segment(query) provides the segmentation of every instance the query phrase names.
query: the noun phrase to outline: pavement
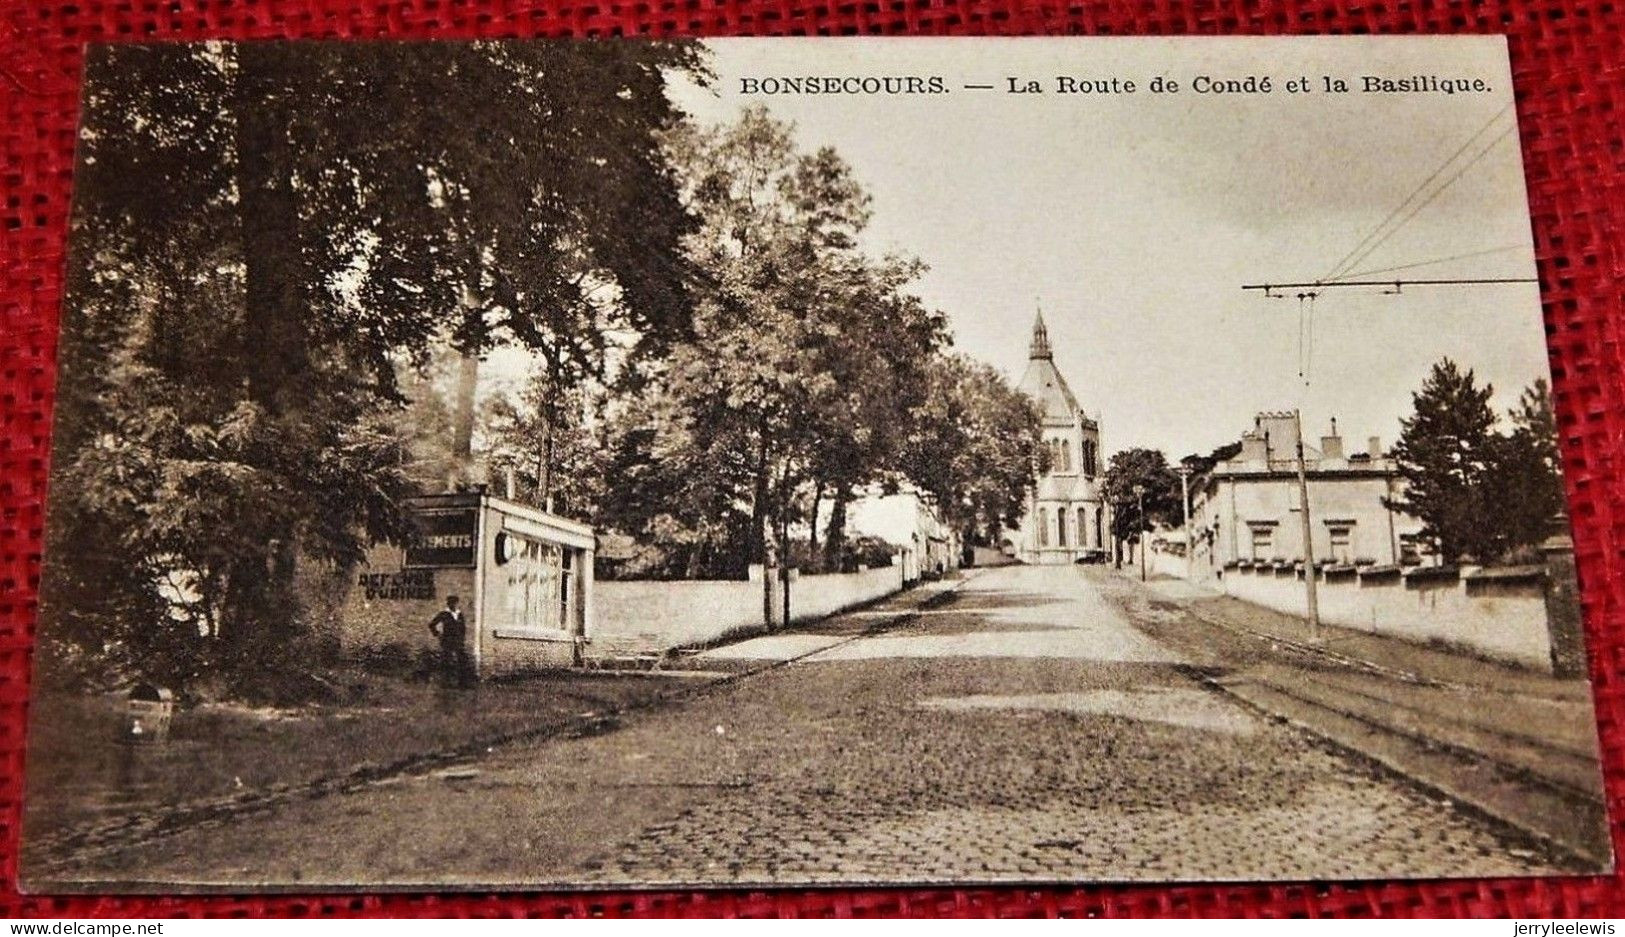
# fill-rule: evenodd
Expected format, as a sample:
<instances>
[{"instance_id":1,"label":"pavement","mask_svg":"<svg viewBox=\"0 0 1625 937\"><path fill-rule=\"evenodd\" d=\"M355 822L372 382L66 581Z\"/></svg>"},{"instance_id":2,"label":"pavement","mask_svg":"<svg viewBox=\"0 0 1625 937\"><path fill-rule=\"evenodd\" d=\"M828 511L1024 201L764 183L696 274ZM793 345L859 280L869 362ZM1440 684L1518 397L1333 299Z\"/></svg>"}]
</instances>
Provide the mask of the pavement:
<instances>
[{"instance_id":1,"label":"pavement","mask_svg":"<svg viewBox=\"0 0 1625 937\"><path fill-rule=\"evenodd\" d=\"M1611 867L1612 856L1591 687L1586 679L1564 679L1466 654L1386 636L1327 626L1313 633L1304 619L1237 600L1176 579L1161 578L1136 589L1116 589L1128 612L1168 641L1186 649L1214 685L1268 713L1360 753L1417 782L1538 837L1577 856L1583 865L1603 871Z\"/></svg>"},{"instance_id":2,"label":"pavement","mask_svg":"<svg viewBox=\"0 0 1625 937\"><path fill-rule=\"evenodd\" d=\"M1022 566L989 570L822 623L695 654L684 666L723 674L662 705L600 718L568 735L501 746L457 765L385 778L355 789L285 803L146 839L60 857L27 881L35 890L131 890L388 887L642 887L716 885L1326 879L1558 874L1589 867L1578 853L1238 696L1223 683L1226 641L1177 602L1100 568Z\"/></svg>"}]
</instances>

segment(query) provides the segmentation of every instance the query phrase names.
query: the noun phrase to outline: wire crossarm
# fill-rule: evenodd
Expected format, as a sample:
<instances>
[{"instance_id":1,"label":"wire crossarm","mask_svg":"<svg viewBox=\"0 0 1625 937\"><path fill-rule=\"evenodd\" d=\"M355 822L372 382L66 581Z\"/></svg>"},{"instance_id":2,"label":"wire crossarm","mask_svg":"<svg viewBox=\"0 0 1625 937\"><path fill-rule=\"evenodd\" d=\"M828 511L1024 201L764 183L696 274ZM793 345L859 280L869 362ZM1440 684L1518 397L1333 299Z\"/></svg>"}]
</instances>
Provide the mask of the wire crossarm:
<instances>
[{"instance_id":1,"label":"wire crossarm","mask_svg":"<svg viewBox=\"0 0 1625 937\"><path fill-rule=\"evenodd\" d=\"M1321 281L1244 284L1242 290L1260 290L1268 294L1280 289L1312 289L1354 287L1379 287L1399 290L1408 286L1461 286L1529 283L1537 283L1539 279L1531 277L1506 277L1502 278L1405 279L1391 280Z\"/></svg>"}]
</instances>

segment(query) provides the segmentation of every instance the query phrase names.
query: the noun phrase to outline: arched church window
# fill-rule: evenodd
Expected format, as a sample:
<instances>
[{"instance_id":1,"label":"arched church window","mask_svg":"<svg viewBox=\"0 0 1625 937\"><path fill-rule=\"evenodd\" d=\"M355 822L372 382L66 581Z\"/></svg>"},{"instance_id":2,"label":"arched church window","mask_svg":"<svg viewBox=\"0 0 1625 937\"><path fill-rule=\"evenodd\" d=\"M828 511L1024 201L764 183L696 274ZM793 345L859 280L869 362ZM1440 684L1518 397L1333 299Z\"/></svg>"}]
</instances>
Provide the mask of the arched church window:
<instances>
[{"instance_id":1,"label":"arched church window","mask_svg":"<svg viewBox=\"0 0 1625 937\"><path fill-rule=\"evenodd\" d=\"M1072 472L1071 447L1064 438L1052 438L1049 443L1051 454L1052 473L1061 474L1068 474Z\"/></svg>"},{"instance_id":2,"label":"arched church window","mask_svg":"<svg viewBox=\"0 0 1625 937\"><path fill-rule=\"evenodd\" d=\"M1056 523L1057 545L1061 547L1067 546L1068 540L1068 526L1067 509L1063 506L1056 509Z\"/></svg>"},{"instance_id":3,"label":"arched church window","mask_svg":"<svg viewBox=\"0 0 1625 937\"><path fill-rule=\"evenodd\" d=\"M1049 538L1048 517L1048 512L1046 508L1038 507L1037 518L1038 546L1043 547L1047 547Z\"/></svg>"}]
</instances>

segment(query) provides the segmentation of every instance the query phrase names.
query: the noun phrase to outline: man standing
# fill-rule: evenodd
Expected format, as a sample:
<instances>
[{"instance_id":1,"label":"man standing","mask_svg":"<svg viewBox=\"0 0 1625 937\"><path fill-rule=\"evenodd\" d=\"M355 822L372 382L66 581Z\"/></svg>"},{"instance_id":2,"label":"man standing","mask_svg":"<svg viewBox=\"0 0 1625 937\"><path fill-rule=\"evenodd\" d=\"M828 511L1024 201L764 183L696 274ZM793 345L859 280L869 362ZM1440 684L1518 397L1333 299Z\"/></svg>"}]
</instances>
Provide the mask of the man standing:
<instances>
[{"instance_id":1,"label":"man standing","mask_svg":"<svg viewBox=\"0 0 1625 937\"><path fill-rule=\"evenodd\" d=\"M473 663L466 647L466 639L468 630L465 616L460 607L460 598L455 595L447 595L445 608L435 615L428 626L431 633L439 640L440 650L441 676L444 683L451 686L469 686L473 679Z\"/></svg>"}]
</instances>

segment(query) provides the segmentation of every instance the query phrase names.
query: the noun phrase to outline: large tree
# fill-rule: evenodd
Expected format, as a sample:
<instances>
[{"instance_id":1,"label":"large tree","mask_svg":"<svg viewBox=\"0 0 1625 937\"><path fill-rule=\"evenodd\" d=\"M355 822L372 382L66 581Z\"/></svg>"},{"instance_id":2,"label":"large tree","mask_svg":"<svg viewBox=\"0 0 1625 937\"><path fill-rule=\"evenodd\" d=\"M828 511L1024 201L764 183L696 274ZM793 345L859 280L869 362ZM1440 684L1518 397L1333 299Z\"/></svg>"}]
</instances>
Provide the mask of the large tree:
<instances>
[{"instance_id":1,"label":"large tree","mask_svg":"<svg viewBox=\"0 0 1625 937\"><path fill-rule=\"evenodd\" d=\"M489 403L482 425L485 461L500 481L513 480L515 498L540 508L595 524L610 482L605 410L610 401L603 386L584 380L561 385L546 363L536 366L516 392L500 394Z\"/></svg>"},{"instance_id":2,"label":"large tree","mask_svg":"<svg viewBox=\"0 0 1625 937\"><path fill-rule=\"evenodd\" d=\"M859 489L905 470L916 414L927 405L942 358L938 352L947 339L942 319L904 289L923 269L917 264L894 257L875 263L853 263L841 303L847 322L822 329L814 343L816 355L808 364L826 375L809 399L809 414L817 423L807 438L810 538L817 543L820 508L826 497L832 507L822 542L822 565L835 571L845 566L847 508Z\"/></svg>"},{"instance_id":3,"label":"large tree","mask_svg":"<svg viewBox=\"0 0 1625 937\"><path fill-rule=\"evenodd\" d=\"M1486 500L1503 542L1501 546L1504 552L1528 552L1553 532L1554 521L1566 508L1554 413L1549 389L1545 379L1539 379L1522 393L1517 404L1509 411L1511 430L1491 441L1493 458Z\"/></svg>"},{"instance_id":4,"label":"large tree","mask_svg":"<svg viewBox=\"0 0 1625 937\"><path fill-rule=\"evenodd\" d=\"M1452 563L1465 557L1488 563L1505 547L1504 531L1499 528L1492 497L1493 470L1499 453L1495 434L1496 416L1489 404L1494 389L1488 385L1479 386L1471 369L1464 371L1447 357L1434 365L1420 390L1412 394L1414 413L1401 421L1402 432L1391 453L1405 482L1403 493L1390 501L1391 507L1422 520L1421 536L1433 542L1439 554Z\"/></svg>"},{"instance_id":5,"label":"large tree","mask_svg":"<svg viewBox=\"0 0 1625 937\"><path fill-rule=\"evenodd\" d=\"M940 355L929 363L929 389L924 402L913 413L902 468L907 477L934 496L947 521L974 543L996 545L1003 530L1020 523L1038 473L1046 467L1047 449L1043 443L1041 415L1033 400L1012 387L996 369L961 355Z\"/></svg>"},{"instance_id":6,"label":"large tree","mask_svg":"<svg viewBox=\"0 0 1625 937\"><path fill-rule=\"evenodd\" d=\"M617 522L637 536L658 539L674 553L673 562L694 573L717 561L729 567L711 572L740 572L747 562L776 564L790 523L815 517L821 499L833 501L836 517L825 537L834 554L844 533L838 517L855 490L896 464L910 409L925 398L924 366L946 338L941 319L904 290L921 268L907 258L871 258L858 243L869 216L868 197L833 150L799 150L791 128L756 107L728 126L678 128L668 135L668 151L679 170L685 202L701 222L685 243L690 261L705 274L689 337L670 345L665 358L635 367L628 382L635 399L621 414L626 430L645 444L619 450L661 498L617 494Z\"/></svg>"},{"instance_id":7,"label":"large tree","mask_svg":"<svg viewBox=\"0 0 1625 937\"><path fill-rule=\"evenodd\" d=\"M471 356L504 341L534 348L558 376L602 371L613 335L633 327L652 343L686 332L689 277L676 243L689 226L657 141L677 116L664 95L664 70L697 67L695 47L682 43L252 44L112 46L91 56L75 222L76 248L65 319L60 423L53 575L43 589L63 633L97 654L132 648L158 632L207 636L223 663L263 666L291 648L301 629L292 576L302 558L343 564L358 558L368 540L401 536L405 457L397 429L400 368L423 365L439 342ZM186 588L163 590L153 582L176 569L186 572ZM179 597L185 624L151 614Z\"/></svg>"},{"instance_id":8,"label":"large tree","mask_svg":"<svg viewBox=\"0 0 1625 937\"><path fill-rule=\"evenodd\" d=\"M1113 519L1112 534L1119 543L1137 538L1143 532L1152 530L1157 523L1173 526L1182 523L1181 486L1177 472L1169 465L1166 456L1159 450L1137 447L1116 452L1110 458L1104 478L1105 495L1112 505Z\"/></svg>"}]
</instances>

